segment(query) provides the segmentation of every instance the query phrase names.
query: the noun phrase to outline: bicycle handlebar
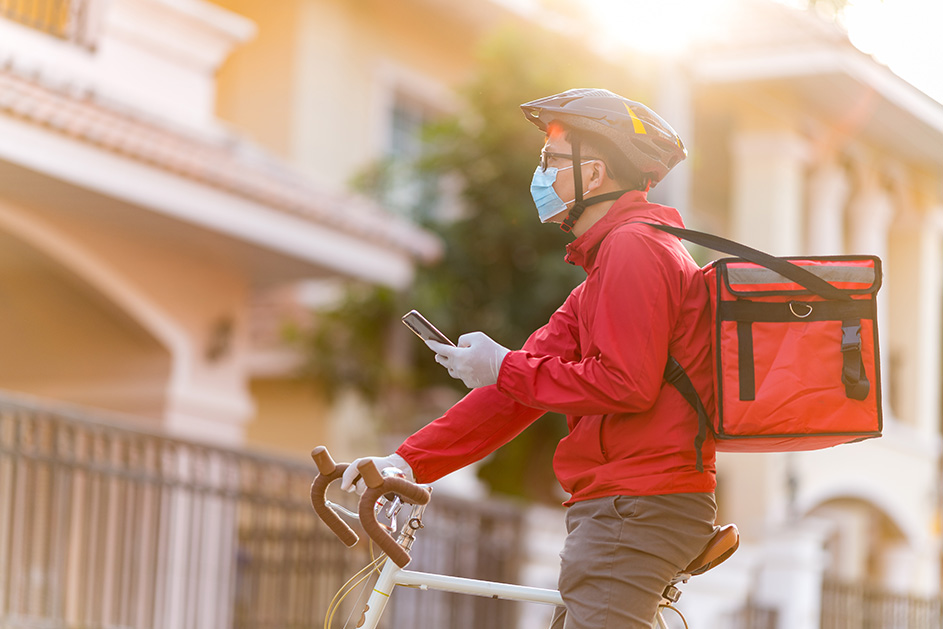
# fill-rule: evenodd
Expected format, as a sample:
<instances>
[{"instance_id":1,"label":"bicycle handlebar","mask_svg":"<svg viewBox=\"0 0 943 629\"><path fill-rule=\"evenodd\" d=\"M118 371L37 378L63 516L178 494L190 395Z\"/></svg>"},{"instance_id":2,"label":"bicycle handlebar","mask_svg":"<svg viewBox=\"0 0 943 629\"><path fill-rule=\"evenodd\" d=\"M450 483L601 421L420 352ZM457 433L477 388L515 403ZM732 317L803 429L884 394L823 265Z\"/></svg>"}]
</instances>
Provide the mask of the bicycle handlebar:
<instances>
[{"instance_id":1,"label":"bicycle handlebar","mask_svg":"<svg viewBox=\"0 0 943 629\"><path fill-rule=\"evenodd\" d=\"M319 471L312 484L310 492L312 506L318 516L335 534L347 547L353 547L359 541L359 537L326 503L326 491L330 483L341 478L349 464L336 464L324 446L318 446L312 451L311 455L317 466Z\"/></svg>"},{"instance_id":2,"label":"bicycle handlebar","mask_svg":"<svg viewBox=\"0 0 943 629\"><path fill-rule=\"evenodd\" d=\"M360 521L365 533L402 569L410 562L409 552L395 541L388 531L380 525L376 518L375 505L378 499L386 494L393 493L409 504L424 505L428 503L431 495L429 490L417 484L401 478L382 476L372 461L366 460L357 467L368 488L361 497L358 510ZM317 446L311 454L320 472L312 484L311 493L312 506L317 514L348 547L355 545L359 539L353 531L326 503L325 493L328 485L342 476L349 464L335 464L325 447Z\"/></svg>"}]
</instances>

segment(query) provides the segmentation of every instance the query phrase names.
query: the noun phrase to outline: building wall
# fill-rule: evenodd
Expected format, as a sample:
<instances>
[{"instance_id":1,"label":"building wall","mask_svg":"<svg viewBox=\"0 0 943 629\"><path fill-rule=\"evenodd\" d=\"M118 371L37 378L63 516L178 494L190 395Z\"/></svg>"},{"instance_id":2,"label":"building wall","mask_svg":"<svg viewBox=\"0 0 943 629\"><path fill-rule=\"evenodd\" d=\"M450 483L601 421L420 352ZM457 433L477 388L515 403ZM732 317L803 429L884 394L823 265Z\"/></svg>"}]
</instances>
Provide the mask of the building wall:
<instances>
[{"instance_id":1,"label":"building wall","mask_svg":"<svg viewBox=\"0 0 943 629\"><path fill-rule=\"evenodd\" d=\"M219 115L292 162L321 185L338 190L348 185L352 177L389 149L392 106L397 98L413 99L434 110L447 111L453 107L453 89L466 78L474 65L474 46L482 34L481 27L454 18L450 13L417 1L392 3L375 0L353 3L337 0L285 1L274 12L269 4L255 0L217 0L219 4L248 17L259 25L258 36L234 55L219 73Z\"/></svg>"},{"instance_id":2,"label":"building wall","mask_svg":"<svg viewBox=\"0 0 943 629\"><path fill-rule=\"evenodd\" d=\"M246 439L253 447L308 461L309 452L317 445L330 445L327 422L325 420L329 413L329 404L310 380L283 378L255 378L250 387L252 397L257 403L253 418L247 427Z\"/></svg>"}]
</instances>

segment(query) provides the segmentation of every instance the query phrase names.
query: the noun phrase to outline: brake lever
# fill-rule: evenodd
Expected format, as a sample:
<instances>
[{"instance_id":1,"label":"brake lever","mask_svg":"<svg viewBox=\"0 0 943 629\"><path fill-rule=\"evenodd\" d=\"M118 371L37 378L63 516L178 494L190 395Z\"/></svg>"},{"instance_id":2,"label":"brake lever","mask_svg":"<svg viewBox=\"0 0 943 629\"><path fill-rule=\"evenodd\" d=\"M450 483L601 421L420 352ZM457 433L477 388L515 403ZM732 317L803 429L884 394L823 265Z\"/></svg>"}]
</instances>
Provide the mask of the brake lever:
<instances>
[{"instance_id":1,"label":"brake lever","mask_svg":"<svg viewBox=\"0 0 943 629\"><path fill-rule=\"evenodd\" d=\"M392 492L408 504L423 505L428 504L431 494L429 489L402 478L388 476L384 478L371 460L364 460L358 467L367 487L361 498L359 505L360 522L365 532L387 555L395 563L403 569L410 561L409 553L395 541L388 531L376 520L376 503L380 497Z\"/></svg>"}]
</instances>

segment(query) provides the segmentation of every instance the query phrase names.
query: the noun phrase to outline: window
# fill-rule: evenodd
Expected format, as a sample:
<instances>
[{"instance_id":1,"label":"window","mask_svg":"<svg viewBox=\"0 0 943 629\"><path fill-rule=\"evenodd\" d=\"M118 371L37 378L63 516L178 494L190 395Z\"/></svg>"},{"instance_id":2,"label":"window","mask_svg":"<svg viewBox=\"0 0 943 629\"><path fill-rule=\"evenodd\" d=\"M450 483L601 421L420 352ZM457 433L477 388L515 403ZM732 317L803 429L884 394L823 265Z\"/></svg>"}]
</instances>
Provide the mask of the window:
<instances>
[{"instance_id":1,"label":"window","mask_svg":"<svg viewBox=\"0 0 943 629\"><path fill-rule=\"evenodd\" d=\"M430 218L435 212L440 200L440 179L424 170L422 161L427 154L424 132L428 124L434 121L439 114L436 110L418 99L402 92L395 92L389 115L389 135L386 162L386 189L382 199L392 210L417 219Z\"/></svg>"},{"instance_id":2,"label":"window","mask_svg":"<svg viewBox=\"0 0 943 629\"><path fill-rule=\"evenodd\" d=\"M91 4L95 0L0 0L0 16L59 38L89 48L93 48Z\"/></svg>"}]
</instances>

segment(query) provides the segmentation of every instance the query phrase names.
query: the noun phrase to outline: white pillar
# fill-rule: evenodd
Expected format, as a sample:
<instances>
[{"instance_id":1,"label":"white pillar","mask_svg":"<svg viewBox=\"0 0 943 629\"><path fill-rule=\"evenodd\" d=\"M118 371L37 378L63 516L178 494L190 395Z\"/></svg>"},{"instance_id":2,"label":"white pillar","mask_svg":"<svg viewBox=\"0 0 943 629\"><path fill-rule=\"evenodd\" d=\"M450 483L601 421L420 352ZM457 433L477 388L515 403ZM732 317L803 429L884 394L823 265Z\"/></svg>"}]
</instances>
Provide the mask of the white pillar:
<instances>
[{"instance_id":1,"label":"white pillar","mask_svg":"<svg viewBox=\"0 0 943 629\"><path fill-rule=\"evenodd\" d=\"M888 252L888 232L894 213L892 200L888 192L880 187L875 180L877 174L869 173L858 190L854 194L849 207L848 220L848 227L850 242L850 253L876 255L885 260Z\"/></svg>"},{"instance_id":2,"label":"white pillar","mask_svg":"<svg viewBox=\"0 0 943 629\"><path fill-rule=\"evenodd\" d=\"M845 170L833 162L826 162L815 168L809 180L808 201L808 210L806 218L806 244L805 251L810 255L829 255L840 254L845 251L844 236L844 214L850 190L850 185Z\"/></svg>"},{"instance_id":3,"label":"white pillar","mask_svg":"<svg viewBox=\"0 0 943 629\"><path fill-rule=\"evenodd\" d=\"M802 218L805 192L804 179L805 164L809 151L806 141L797 134L787 130L740 132L733 140L733 194L731 224L731 234L734 239L776 255L795 255L802 252Z\"/></svg>"},{"instance_id":4,"label":"white pillar","mask_svg":"<svg viewBox=\"0 0 943 629\"><path fill-rule=\"evenodd\" d=\"M862 172L859 177L861 184L854 194L850 203L847 217L849 240L849 253L875 255L881 259L885 281L878 298L878 328L881 353L882 397L885 409L891 409L891 383L890 360L893 349L889 303L893 297L893 285L886 281L891 275L889 260L889 231L894 215L894 207L890 194L879 186L876 172Z\"/></svg>"},{"instance_id":5,"label":"white pillar","mask_svg":"<svg viewBox=\"0 0 943 629\"><path fill-rule=\"evenodd\" d=\"M653 106L657 112L675 131L685 144L688 151L688 158L673 169L662 183L653 189L649 197L652 201L679 209L686 222L690 221L691 215L689 211L692 162L698 147L694 146L694 126L690 90L690 81L686 67L674 60L666 60L661 63L656 100Z\"/></svg>"},{"instance_id":6,"label":"white pillar","mask_svg":"<svg viewBox=\"0 0 943 629\"><path fill-rule=\"evenodd\" d=\"M821 604L823 577L825 563L824 542L827 529L819 523L805 520L801 525L788 530L783 530L772 536L765 546L761 569L756 584L756 602L762 606L774 608L778 611L778 627L792 629L819 629L821 614Z\"/></svg>"},{"instance_id":7,"label":"white pillar","mask_svg":"<svg viewBox=\"0 0 943 629\"><path fill-rule=\"evenodd\" d=\"M915 376L917 380L915 409L918 429L927 439L937 439L939 434L939 413L941 402L940 386L941 378L940 354L943 343L941 324L943 320L943 240L943 205L931 209L924 215L919 236L918 300L917 329L921 332L915 351Z\"/></svg>"}]
</instances>

